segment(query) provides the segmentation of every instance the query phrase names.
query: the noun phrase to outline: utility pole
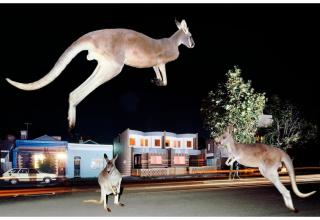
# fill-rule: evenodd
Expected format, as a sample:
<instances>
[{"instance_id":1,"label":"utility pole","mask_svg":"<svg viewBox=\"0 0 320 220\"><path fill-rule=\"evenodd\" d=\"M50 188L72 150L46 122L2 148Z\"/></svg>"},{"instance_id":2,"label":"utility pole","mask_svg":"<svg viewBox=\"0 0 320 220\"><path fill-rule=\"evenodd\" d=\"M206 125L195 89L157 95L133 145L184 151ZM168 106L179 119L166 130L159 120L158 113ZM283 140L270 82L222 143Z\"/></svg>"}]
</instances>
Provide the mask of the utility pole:
<instances>
[{"instance_id":1,"label":"utility pole","mask_svg":"<svg viewBox=\"0 0 320 220\"><path fill-rule=\"evenodd\" d=\"M27 140L29 136L29 130L28 132L29 128L29 125L32 125L32 123L28 122L23 123L26 125L27 129Z\"/></svg>"}]
</instances>

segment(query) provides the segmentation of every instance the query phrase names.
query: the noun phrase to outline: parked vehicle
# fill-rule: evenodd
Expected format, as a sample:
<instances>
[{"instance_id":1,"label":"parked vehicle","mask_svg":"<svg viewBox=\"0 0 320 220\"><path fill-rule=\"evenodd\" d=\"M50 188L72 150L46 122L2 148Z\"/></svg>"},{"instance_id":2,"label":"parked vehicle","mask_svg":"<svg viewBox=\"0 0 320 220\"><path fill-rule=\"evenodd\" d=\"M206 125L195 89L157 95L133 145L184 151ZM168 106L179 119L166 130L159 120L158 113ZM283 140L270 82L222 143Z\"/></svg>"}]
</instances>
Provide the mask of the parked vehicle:
<instances>
[{"instance_id":1,"label":"parked vehicle","mask_svg":"<svg viewBox=\"0 0 320 220\"><path fill-rule=\"evenodd\" d=\"M57 174L49 173L45 173L33 168L13 168L4 173L3 174L3 180L12 184L16 184L19 182L43 182L47 184L51 183L53 181L57 180L58 177Z\"/></svg>"}]
</instances>

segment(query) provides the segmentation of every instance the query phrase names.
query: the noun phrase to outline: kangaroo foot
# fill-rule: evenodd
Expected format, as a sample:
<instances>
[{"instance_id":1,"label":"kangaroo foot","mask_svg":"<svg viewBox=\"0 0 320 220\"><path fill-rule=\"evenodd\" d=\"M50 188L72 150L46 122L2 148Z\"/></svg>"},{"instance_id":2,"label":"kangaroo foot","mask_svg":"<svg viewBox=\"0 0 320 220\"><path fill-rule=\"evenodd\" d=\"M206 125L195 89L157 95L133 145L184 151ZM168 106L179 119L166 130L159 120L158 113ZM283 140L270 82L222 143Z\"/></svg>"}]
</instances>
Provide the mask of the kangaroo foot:
<instances>
[{"instance_id":1,"label":"kangaroo foot","mask_svg":"<svg viewBox=\"0 0 320 220\"><path fill-rule=\"evenodd\" d=\"M109 212L111 212L111 209L109 208L103 208Z\"/></svg>"},{"instance_id":2,"label":"kangaroo foot","mask_svg":"<svg viewBox=\"0 0 320 220\"><path fill-rule=\"evenodd\" d=\"M163 81L156 78L155 78L150 81L158 86L164 86L164 85Z\"/></svg>"}]
</instances>

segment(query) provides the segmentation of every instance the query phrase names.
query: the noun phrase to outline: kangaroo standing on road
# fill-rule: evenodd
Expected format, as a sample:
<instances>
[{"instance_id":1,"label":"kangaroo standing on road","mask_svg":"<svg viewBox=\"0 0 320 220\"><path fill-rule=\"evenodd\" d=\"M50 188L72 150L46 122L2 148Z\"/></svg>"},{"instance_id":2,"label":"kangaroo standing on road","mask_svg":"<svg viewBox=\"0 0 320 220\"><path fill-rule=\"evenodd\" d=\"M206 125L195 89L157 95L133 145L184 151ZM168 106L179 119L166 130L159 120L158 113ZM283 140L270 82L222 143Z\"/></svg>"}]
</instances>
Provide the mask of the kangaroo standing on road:
<instances>
[{"instance_id":1,"label":"kangaroo standing on road","mask_svg":"<svg viewBox=\"0 0 320 220\"><path fill-rule=\"evenodd\" d=\"M98 182L100 186L101 194L101 196L100 201L96 200L86 200L83 202L88 203L93 203L100 204L104 203L104 209L105 209L109 212L111 212L111 210L108 206L108 196L111 194L115 195L114 196L114 204L121 206L125 205L119 202L121 193L120 190L122 178L121 174L115 166L115 162L118 156L118 155L114 158L110 160L109 160L107 155L105 154L104 153L104 157L106 161L106 166L100 173L98 177Z\"/></svg>"},{"instance_id":2,"label":"kangaroo standing on road","mask_svg":"<svg viewBox=\"0 0 320 220\"><path fill-rule=\"evenodd\" d=\"M153 67L156 74L156 80L153 81L159 86L167 86L167 79L165 65L169 62L177 59L179 55L179 51L178 47L182 44L189 48L193 48L195 44L184 19L181 23L176 21L178 29L170 38L155 39L151 38L141 33L127 29L105 29L91 32L84 35L77 40L63 53L49 73L37 81L29 83L21 83L6 79L9 83L18 88L24 90L34 90L39 89L47 85L60 75L65 68L77 54L84 50L88 51L87 60L95 60L99 63L89 78L73 91L69 94L69 108L68 112L69 128L74 128L76 120L76 107L82 100L99 86L117 76L121 71L124 65L140 68L146 68Z\"/></svg>"},{"instance_id":3,"label":"kangaroo standing on road","mask_svg":"<svg viewBox=\"0 0 320 220\"><path fill-rule=\"evenodd\" d=\"M233 127L229 126L224 133L215 139L215 142L220 145L226 146L229 154L228 163L229 165L236 161L245 166L252 167L258 167L262 175L271 181L282 195L286 206L290 209L296 212L298 210L294 208L290 192L280 181L278 172L278 168L282 167L282 162L284 163L288 171L290 177L292 188L295 194L300 197L303 198L307 197L315 193L315 191L308 193L301 193L297 187L296 182L295 174L293 164L288 154L282 150L278 148L263 144L241 144L235 142L232 135Z\"/></svg>"}]
</instances>

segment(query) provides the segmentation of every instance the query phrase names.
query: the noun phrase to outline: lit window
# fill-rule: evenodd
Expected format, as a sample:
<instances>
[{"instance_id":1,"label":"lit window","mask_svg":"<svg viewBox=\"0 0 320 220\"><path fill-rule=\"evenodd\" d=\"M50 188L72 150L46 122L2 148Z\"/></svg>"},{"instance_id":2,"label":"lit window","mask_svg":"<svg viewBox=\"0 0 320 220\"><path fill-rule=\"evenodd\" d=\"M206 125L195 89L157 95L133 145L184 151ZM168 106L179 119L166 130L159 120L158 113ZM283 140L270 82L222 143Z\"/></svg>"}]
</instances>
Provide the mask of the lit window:
<instances>
[{"instance_id":1,"label":"lit window","mask_svg":"<svg viewBox=\"0 0 320 220\"><path fill-rule=\"evenodd\" d=\"M102 169L103 167L103 160L101 159L92 159L91 161L90 168L93 169Z\"/></svg>"},{"instance_id":2,"label":"lit window","mask_svg":"<svg viewBox=\"0 0 320 220\"><path fill-rule=\"evenodd\" d=\"M145 146L146 146L150 145L148 143L148 139L145 139Z\"/></svg>"},{"instance_id":3,"label":"lit window","mask_svg":"<svg viewBox=\"0 0 320 220\"><path fill-rule=\"evenodd\" d=\"M162 164L162 156L151 156L151 162L149 163L154 164Z\"/></svg>"},{"instance_id":4,"label":"lit window","mask_svg":"<svg viewBox=\"0 0 320 220\"><path fill-rule=\"evenodd\" d=\"M145 142L144 139L140 139L140 146L145 146Z\"/></svg>"},{"instance_id":5,"label":"lit window","mask_svg":"<svg viewBox=\"0 0 320 220\"><path fill-rule=\"evenodd\" d=\"M177 165L184 165L186 161L186 160L185 156L174 156L174 164Z\"/></svg>"},{"instance_id":6,"label":"lit window","mask_svg":"<svg viewBox=\"0 0 320 220\"><path fill-rule=\"evenodd\" d=\"M192 147L192 142L191 141L187 141L187 147L190 148Z\"/></svg>"},{"instance_id":7,"label":"lit window","mask_svg":"<svg viewBox=\"0 0 320 220\"><path fill-rule=\"evenodd\" d=\"M155 142L155 146L160 146L160 139L156 139Z\"/></svg>"},{"instance_id":8,"label":"lit window","mask_svg":"<svg viewBox=\"0 0 320 220\"><path fill-rule=\"evenodd\" d=\"M166 147L170 147L170 140L166 139L165 144Z\"/></svg>"},{"instance_id":9,"label":"lit window","mask_svg":"<svg viewBox=\"0 0 320 220\"><path fill-rule=\"evenodd\" d=\"M181 141L178 141L178 148L182 147L181 146Z\"/></svg>"},{"instance_id":10,"label":"lit window","mask_svg":"<svg viewBox=\"0 0 320 220\"><path fill-rule=\"evenodd\" d=\"M129 142L131 146L132 144L134 147L135 143L135 138L130 138Z\"/></svg>"},{"instance_id":11,"label":"lit window","mask_svg":"<svg viewBox=\"0 0 320 220\"><path fill-rule=\"evenodd\" d=\"M174 147L177 147L177 142L178 141L174 140Z\"/></svg>"}]
</instances>

